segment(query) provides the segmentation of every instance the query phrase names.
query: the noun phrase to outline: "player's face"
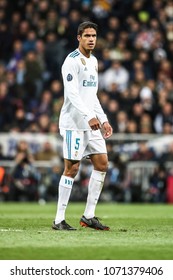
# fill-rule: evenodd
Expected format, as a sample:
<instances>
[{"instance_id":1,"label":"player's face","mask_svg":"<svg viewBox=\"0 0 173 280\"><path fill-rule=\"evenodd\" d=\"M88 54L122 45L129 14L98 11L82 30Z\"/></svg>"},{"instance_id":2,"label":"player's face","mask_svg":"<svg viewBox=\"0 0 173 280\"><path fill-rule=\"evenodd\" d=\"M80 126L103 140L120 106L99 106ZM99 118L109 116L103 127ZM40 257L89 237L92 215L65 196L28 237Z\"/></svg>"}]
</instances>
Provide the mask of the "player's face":
<instances>
[{"instance_id":1,"label":"player's face","mask_svg":"<svg viewBox=\"0 0 173 280\"><path fill-rule=\"evenodd\" d=\"M81 36L79 35L78 34L79 47L83 50L87 52L87 51L91 51L95 48L97 35L96 32L96 30L92 28L88 28L86 29L85 29Z\"/></svg>"}]
</instances>

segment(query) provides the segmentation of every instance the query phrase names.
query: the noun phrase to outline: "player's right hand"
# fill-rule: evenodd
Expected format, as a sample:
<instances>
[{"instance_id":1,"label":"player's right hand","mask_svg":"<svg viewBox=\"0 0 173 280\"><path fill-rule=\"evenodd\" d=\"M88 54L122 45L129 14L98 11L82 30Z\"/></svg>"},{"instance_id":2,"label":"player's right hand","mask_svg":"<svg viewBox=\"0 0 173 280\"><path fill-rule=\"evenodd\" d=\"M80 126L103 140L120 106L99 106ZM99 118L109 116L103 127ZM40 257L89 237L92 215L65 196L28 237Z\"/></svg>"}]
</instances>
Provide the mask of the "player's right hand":
<instances>
[{"instance_id":1,"label":"player's right hand","mask_svg":"<svg viewBox=\"0 0 173 280\"><path fill-rule=\"evenodd\" d=\"M101 128L101 127L100 123L97 118L92 118L92 119L88 121L90 122L88 122L92 130L97 130Z\"/></svg>"}]
</instances>

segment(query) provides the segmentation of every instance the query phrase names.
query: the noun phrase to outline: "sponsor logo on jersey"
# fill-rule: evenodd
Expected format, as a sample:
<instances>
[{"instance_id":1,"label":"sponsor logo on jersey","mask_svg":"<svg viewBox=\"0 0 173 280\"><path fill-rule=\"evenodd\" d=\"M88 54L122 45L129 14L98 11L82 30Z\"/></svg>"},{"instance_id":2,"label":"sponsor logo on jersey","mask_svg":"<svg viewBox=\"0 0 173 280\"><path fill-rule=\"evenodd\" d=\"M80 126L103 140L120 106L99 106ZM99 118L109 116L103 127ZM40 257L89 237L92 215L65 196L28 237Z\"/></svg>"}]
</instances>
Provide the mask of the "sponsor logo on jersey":
<instances>
[{"instance_id":1,"label":"sponsor logo on jersey","mask_svg":"<svg viewBox=\"0 0 173 280\"><path fill-rule=\"evenodd\" d=\"M70 73L67 75L67 81L72 81L73 77Z\"/></svg>"},{"instance_id":2,"label":"sponsor logo on jersey","mask_svg":"<svg viewBox=\"0 0 173 280\"><path fill-rule=\"evenodd\" d=\"M96 82L89 81L85 80L83 80L83 86L86 87L96 87Z\"/></svg>"},{"instance_id":3,"label":"sponsor logo on jersey","mask_svg":"<svg viewBox=\"0 0 173 280\"><path fill-rule=\"evenodd\" d=\"M90 81L84 80L83 81L83 86L86 87L96 87L97 83L95 80L95 76L91 75L90 76Z\"/></svg>"},{"instance_id":4,"label":"sponsor logo on jersey","mask_svg":"<svg viewBox=\"0 0 173 280\"><path fill-rule=\"evenodd\" d=\"M86 60L85 62L84 58L80 58L83 65L86 65Z\"/></svg>"}]
</instances>

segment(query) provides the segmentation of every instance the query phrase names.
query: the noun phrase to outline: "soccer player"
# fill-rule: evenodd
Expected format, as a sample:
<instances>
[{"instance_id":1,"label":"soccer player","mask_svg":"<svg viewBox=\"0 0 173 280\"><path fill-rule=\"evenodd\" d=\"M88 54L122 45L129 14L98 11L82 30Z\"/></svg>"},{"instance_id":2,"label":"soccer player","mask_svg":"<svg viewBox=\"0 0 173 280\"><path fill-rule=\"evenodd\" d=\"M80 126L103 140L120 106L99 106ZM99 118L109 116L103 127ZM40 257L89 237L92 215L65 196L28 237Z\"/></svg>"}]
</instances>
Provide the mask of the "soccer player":
<instances>
[{"instance_id":1,"label":"soccer player","mask_svg":"<svg viewBox=\"0 0 173 280\"><path fill-rule=\"evenodd\" d=\"M60 179L58 200L56 217L51 227L56 230L76 230L65 221L65 213L69 200L75 176L77 175L81 159L85 157L89 157L93 166L93 170L89 181L87 201L84 213L80 220L80 225L84 227L89 227L98 230L109 230L108 226L103 225L95 215L95 209L103 186L108 164L107 152L106 148L105 139L112 135L112 129L97 97L98 83L98 69L97 60L92 52L96 45L97 33L97 24L90 22L84 22L79 25L78 30L77 38L79 42L78 48L69 54L66 58L62 66L62 72L64 87L64 102L61 110L59 123L60 133L63 139L64 171Z\"/></svg>"}]
</instances>

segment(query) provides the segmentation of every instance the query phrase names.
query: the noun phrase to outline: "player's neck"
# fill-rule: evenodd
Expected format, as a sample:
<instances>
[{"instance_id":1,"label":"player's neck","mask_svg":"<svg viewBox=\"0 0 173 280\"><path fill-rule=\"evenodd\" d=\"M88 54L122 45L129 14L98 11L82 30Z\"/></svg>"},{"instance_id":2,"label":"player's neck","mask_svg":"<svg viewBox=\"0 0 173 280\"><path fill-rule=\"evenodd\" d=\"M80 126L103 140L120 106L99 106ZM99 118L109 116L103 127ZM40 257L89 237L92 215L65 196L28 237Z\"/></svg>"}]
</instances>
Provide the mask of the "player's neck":
<instances>
[{"instance_id":1,"label":"player's neck","mask_svg":"<svg viewBox=\"0 0 173 280\"><path fill-rule=\"evenodd\" d=\"M92 51L91 50L87 50L85 49L80 46L79 45L79 50L85 57L89 58L91 54Z\"/></svg>"}]
</instances>

